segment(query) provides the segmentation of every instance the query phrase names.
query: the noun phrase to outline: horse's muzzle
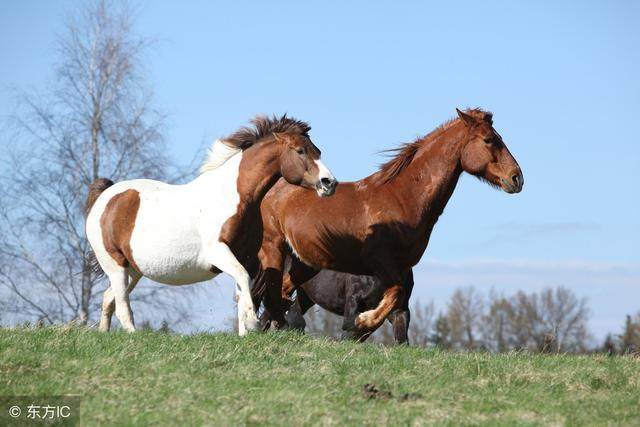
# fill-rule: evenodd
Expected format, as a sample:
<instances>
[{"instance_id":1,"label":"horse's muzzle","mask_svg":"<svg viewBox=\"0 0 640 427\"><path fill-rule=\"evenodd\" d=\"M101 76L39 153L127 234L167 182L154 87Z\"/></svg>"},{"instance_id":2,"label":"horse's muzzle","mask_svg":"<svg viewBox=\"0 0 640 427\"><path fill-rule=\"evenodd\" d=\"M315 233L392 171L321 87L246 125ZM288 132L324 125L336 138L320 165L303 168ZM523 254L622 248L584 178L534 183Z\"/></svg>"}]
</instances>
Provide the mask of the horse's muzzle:
<instances>
[{"instance_id":1,"label":"horse's muzzle","mask_svg":"<svg viewBox=\"0 0 640 427\"><path fill-rule=\"evenodd\" d=\"M501 178L501 185L504 191L510 194L518 193L522 191L524 183L522 172L518 171L518 172L511 175L510 179Z\"/></svg>"}]
</instances>

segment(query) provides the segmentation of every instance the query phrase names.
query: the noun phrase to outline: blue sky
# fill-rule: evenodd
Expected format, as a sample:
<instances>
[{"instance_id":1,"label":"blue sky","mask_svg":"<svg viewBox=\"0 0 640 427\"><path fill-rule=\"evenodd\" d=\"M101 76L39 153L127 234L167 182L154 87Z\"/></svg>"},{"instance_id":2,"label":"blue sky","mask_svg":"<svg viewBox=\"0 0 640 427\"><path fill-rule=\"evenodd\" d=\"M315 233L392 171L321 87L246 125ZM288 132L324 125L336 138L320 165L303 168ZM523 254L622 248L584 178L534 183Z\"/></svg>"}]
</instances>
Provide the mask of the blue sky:
<instances>
[{"instance_id":1,"label":"blue sky","mask_svg":"<svg viewBox=\"0 0 640 427\"><path fill-rule=\"evenodd\" d=\"M398 2L142 2L136 31L159 41L145 62L158 106L168 114L167 133L170 150L177 159L186 163L203 142L230 132L256 113L288 113L311 123L313 139L323 151L323 159L341 181L354 180L372 173L383 159L374 153L426 133L455 114L455 107L481 106L494 112L495 125L523 169L526 184L521 194L507 196L467 176L463 178L435 230L426 254L418 267L416 294L423 300L432 298L441 306L456 286L474 285L485 291L492 286L507 293L563 284L589 299L593 312L591 326L597 336L620 329L626 313L640 311L640 206L637 186L640 182L640 77L640 3L630 2L457 2L450 3ZM55 60L54 40L74 2L21 1L0 3L0 115L12 112L11 87L43 87L52 80ZM200 309L205 323L214 324L232 312L230 284L222 279L218 288L209 286L212 304Z\"/></svg>"}]
</instances>

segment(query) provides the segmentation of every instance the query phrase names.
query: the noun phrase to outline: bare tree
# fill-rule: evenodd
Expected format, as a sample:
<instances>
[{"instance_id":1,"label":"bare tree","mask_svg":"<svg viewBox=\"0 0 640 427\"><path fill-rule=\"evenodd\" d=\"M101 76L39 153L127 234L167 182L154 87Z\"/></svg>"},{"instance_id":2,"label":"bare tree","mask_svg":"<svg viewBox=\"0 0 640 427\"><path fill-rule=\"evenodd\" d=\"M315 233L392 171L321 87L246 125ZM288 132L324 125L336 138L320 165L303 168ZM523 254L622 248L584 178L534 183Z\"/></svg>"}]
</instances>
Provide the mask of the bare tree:
<instances>
[{"instance_id":1,"label":"bare tree","mask_svg":"<svg viewBox=\"0 0 640 427\"><path fill-rule=\"evenodd\" d=\"M484 308L484 298L472 286L467 288L457 289L453 294L448 305L447 311L448 323L451 330L451 341L454 346L467 349L474 349L480 346L478 339L479 330Z\"/></svg>"},{"instance_id":2,"label":"bare tree","mask_svg":"<svg viewBox=\"0 0 640 427\"><path fill-rule=\"evenodd\" d=\"M543 348L545 331L542 329L536 294L527 295L524 291L519 291L509 299L509 308L506 312L508 319L508 328L513 349L520 350L528 349L534 351Z\"/></svg>"},{"instance_id":3,"label":"bare tree","mask_svg":"<svg viewBox=\"0 0 640 427\"><path fill-rule=\"evenodd\" d=\"M509 323L509 319L513 318L513 309L509 300L503 296L498 294L492 289L489 295L489 305L488 312L483 315L481 327L484 345L489 350L496 352L505 352L512 348L514 344L514 340L512 336L511 326Z\"/></svg>"},{"instance_id":4,"label":"bare tree","mask_svg":"<svg viewBox=\"0 0 640 427\"><path fill-rule=\"evenodd\" d=\"M540 317L544 332L552 338L552 346L551 350L559 352L582 352L586 350L589 340L589 336L586 325L589 315L586 299L580 299L569 289L562 287L558 287L554 289L548 288L542 291L539 297L540 301Z\"/></svg>"},{"instance_id":5,"label":"bare tree","mask_svg":"<svg viewBox=\"0 0 640 427\"><path fill-rule=\"evenodd\" d=\"M68 19L65 33L56 43L59 60L54 81L49 89L36 93L20 95L22 105L13 120L15 134L4 145L3 172L0 183L0 284L17 302L11 309L18 320L38 319L50 323L74 320L84 325L99 308L99 278L88 267L89 248L84 232L84 202L89 184L102 175L116 181L133 177L166 178L170 165L162 136L163 116L152 106L152 95L146 84L142 63L150 41L134 35L131 10L121 3L98 1L85 7ZM157 286L132 294L133 299L159 305L167 316L166 304L151 296L162 288Z\"/></svg>"},{"instance_id":6,"label":"bare tree","mask_svg":"<svg viewBox=\"0 0 640 427\"><path fill-rule=\"evenodd\" d=\"M617 343L615 339L611 333L608 333L606 336L602 346L599 350L603 353L610 355L612 355L618 353L618 347Z\"/></svg>"},{"instance_id":7,"label":"bare tree","mask_svg":"<svg viewBox=\"0 0 640 427\"><path fill-rule=\"evenodd\" d=\"M431 336L429 341L439 348L448 349L452 348L451 335L451 329L449 325L448 318L447 314L440 313L436 319L433 328L433 333Z\"/></svg>"},{"instance_id":8,"label":"bare tree","mask_svg":"<svg viewBox=\"0 0 640 427\"><path fill-rule=\"evenodd\" d=\"M569 289L559 287L554 289L548 288L539 293L527 294L520 291L510 298L491 293L489 297L489 310L483 317L482 327L484 344L489 350L502 351L524 349L542 352L584 352L587 348L590 338L587 328L589 312L585 299L579 299Z\"/></svg>"},{"instance_id":9,"label":"bare tree","mask_svg":"<svg viewBox=\"0 0 640 427\"><path fill-rule=\"evenodd\" d=\"M416 300L411 309L411 315L409 331L409 343L412 345L425 347L429 345L429 341L434 325L435 307L433 301L430 301L426 304L422 304L420 300Z\"/></svg>"},{"instance_id":10,"label":"bare tree","mask_svg":"<svg viewBox=\"0 0 640 427\"><path fill-rule=\"evenodd\" d=\"M619 336L621 349L622 353L635 353L640 351L640 312L634 316L627 315L626 318L623 333Z\"/></svg>"}]
</instances>

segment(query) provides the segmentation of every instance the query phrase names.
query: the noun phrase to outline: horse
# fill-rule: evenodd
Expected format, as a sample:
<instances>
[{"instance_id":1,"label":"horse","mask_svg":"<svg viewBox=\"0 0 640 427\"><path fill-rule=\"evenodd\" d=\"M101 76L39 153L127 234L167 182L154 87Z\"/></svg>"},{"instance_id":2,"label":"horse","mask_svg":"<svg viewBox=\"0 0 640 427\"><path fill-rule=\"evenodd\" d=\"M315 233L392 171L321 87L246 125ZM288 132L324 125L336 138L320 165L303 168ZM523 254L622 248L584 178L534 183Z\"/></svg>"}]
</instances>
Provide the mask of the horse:
<instances>
[{"instance_id":1,"label":"horse","mask_svg":"<svg viewBox=\"0 0 640 427\"><path fill-rule=\"evenodd\" d=\"M295 298L284 316L289 328L303 332L307 326L303 315L316 304L328 311L346 318L353 317L364 310L374 309L379 303L383 295L383 289L380 282L376 277L363 275L355 275L328 270L322 270L315 276L298 287L295 292ZM409 300L413 286L413 273L410 268L403 279L403 286L405 290L404 300L400 309L391 312L387 319L391 323L395 342L399 344L408 344L408 330L410 322L410 315ZM361 342L366 340L373 331L358 333L354 331L343 331L342 338L351 338Z\"/></svg>"},{"instance_id":2,"label":"horse","mask_svg":"<svg viewBox=\"0 0 640 427\"><path fill-rule=\"evenodd\" d=\"M86 235L93 251L93 268L107 275L110 285L103 296L100 330L109 331L114 310L123 328L130 332L135 328L128 295L143 276L160 283L171 285L185 285L208 280L223 272L229 274L236 282L236 298L238 302L238 328L240 336L259 327L249 289L250 277L246 267L257 254L262 234L258 207L267 191L282 177L286 182L302 188L315 190L318 196L329 197L335 192L337 181L320 159L321 153L309 138L310 125L285 115L278 118L258 116L251 121L253 127L243 127L231 135L214 142L198 176L191 182L181 185L172 185L159 181L144 179L127 180L115 184L106 178L98 179L91 184L87 200Z\"/></svg>"},{"instance_id":3,"label":"horse","mask_svg":"<svg viewBox=\"0 0 640 427\"><path fill-rule=\"evenodd\" d=\"M357 336L375 331L393 311L400 310L408 292L402 280L420 259L427 247L432 230L454 191L463 171L507 193L520 193L524 183L522 171L493 125L493 114L482 109L456 110L458 115L427 135L391 151L395 156L380 167L379 171L359 181L341 184L333 198L315 200L300 190L280 180L265 197L260 209L264 225L264 235L259 254L260 272L254 280L252 295L255 303L263 301L268 318L280 327L286 326L284 313L289 295L321 270L326 269L359 275L375 276L381 283L382 295L376 307L344 318L343 329ZM289 271L283 279L283 262L289 254L291 259Z\"/></svg>"}]
</instances>

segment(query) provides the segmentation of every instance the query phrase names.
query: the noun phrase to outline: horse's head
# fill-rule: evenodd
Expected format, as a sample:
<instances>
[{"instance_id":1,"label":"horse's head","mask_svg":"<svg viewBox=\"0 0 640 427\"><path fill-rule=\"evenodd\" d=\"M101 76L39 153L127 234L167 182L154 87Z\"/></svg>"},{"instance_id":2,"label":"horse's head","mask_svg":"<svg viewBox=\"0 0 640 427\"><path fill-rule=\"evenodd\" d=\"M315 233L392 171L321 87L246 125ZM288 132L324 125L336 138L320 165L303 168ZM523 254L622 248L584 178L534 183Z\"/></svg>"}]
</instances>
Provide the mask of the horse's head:
<instances>
[{"instance_id":1,"label":"horse's head","mask_svg":"<svg viewBox=\"0 0 640 427\"><path fill-rule=\"evenodd\" d=\"M467 129L468 137L461 154L461 163L463 170L509 193L517 193L522 190L524 182L522 172L517 162L511 154L501 137L493 127L492 114L479 110L473 110L465 112L456 109L459 117Z\"/></svg>"},{"instance_id":2,"label":"horse's head","mask_svg":"<svg viewBox=\"0 0 640 427\"><path fill-rule=\"evenodd\" d=\"M337 181L333 175L320 159L321 155L320 151L306 135L299 133L282 132L280 133L276 132L273 134L278 144L282 144L282 152L280 159L281 174L287 182L315 190L320 197L327 197L333 195L337 185Z\"/></svg>"}]
</instances>

